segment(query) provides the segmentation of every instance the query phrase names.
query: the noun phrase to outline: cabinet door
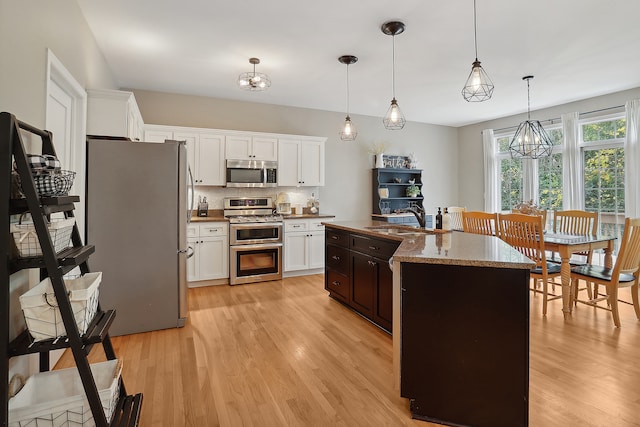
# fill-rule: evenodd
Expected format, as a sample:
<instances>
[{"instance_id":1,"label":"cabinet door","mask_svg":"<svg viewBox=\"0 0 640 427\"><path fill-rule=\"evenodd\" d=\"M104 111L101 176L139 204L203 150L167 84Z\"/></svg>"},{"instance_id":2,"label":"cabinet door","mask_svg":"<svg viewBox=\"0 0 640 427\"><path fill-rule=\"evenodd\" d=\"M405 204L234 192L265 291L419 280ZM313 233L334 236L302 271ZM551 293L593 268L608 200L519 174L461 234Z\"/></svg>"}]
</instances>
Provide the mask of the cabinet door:
<instances>
[{"instance_id":1,"label":"cabinet door","mask_svg":"<svg viewBox=\"0 0 640 427\"><path fill-rule=\"evenodd\" d=\"M352 284L351 303L352 307L366 316L371 318L373 314L375 285L374 281L376 276L375 271L376 265L372 257L359 253L351 252L352 276Z\"/></svg>"},{"instance_id":2,"label":"cabinet door","mask_svg":"<svg viewBox=\"0 0 640 427\"><path fill-rule=\"evenodd\" d=\"M228 273L229 263L228 258L229 254L228 239L225 237L200 237L199 260L199 280L205 280L227 278L229 277Z\"/></svg>"},{"instance_id":3,"label":"cabinet door","mask_svg":"<svg viewBox=\"0 0 640 427\"><path fill-rule=\"evenodd\" d=\"M308 269L307 264L308 257L307 234L308 233L303 232L299 233L285 233L284 258L284 272L302 270Z\"/></svg>"},{"instance_id":4,"label":"cabinet door","mask_svg":"<svg viewBox=\"0 0 640 427\"><path fill-rule=\"evenodd\" d=\"M308 269L324 268L324 257L325 259L324 250L325 245L324 236L324 231L318 231L309 234L308 238L309 256Z\"/></svg>"},{"instance_id":5,"label":"cabinet door","mask_svg":"<svg viewBox=\"0 0 640 427\"><path fill-rule=\"evenodd\" d=\"M256 160L274 161L278 160L278 141L276 138L254 137L252 139L252 148L251 150L252 158Z\"/></svg>"},{"instance_id":6,"label":"cabinet door","mask_svg":"<svg viewBox=\"0 0 640 427\"><path fill-rule=\"evenodd\" d=\"M226 184L225 167L225 135L201 134L199 136L198 163L198 176L202 185L222 186Z\"/></svg>"},{"instance_id":7,"label":"cabinet door","mask_svg":"<svg viewBox=\"0 0 640 427\"><path fill-rule=\"evenodd\" d=\"M168 139L173 139L173 132L170 130L145 130L144 135L144 142L153 142L162 143Z\"/></svg>"},{"instance_id":8,"label":"cabinet door","mask_svg":"<svg viewBox=\"0 0 640 427\"><path fill-rule=\"evenodd\" d=\"M251 156L251 136L234 135L226 137L225 152L225 158L227 159L246 160L253 159Z\"/></svg>"},{"instance_id":9,"label":"cabinet door","mask_svg":"<svg viewBox=\"0 0 640 427\"><path fill-rule=\"evenodd\" d=\"M199 175L199 157L198 153L199 139L199 134L192 132L183 132L177 131L173 133L173 140L186 141L187 153L187 160L192 172L195 185L201 184L202 180Z\"/></svg>"},{"instance_id":10,"label":"cabinet door","mask_svg":"<svg viewBox=\"0 0 640 427\"><path fill-rule=\"evenodd\" d=\"M387 261L380 259L374 259L377 274L374 311L373 316L373 320L378 324L389 331L391 331L392 323L392 297L393 273L391 270Z\"/></svg>"},{"instance_id":11,"label":"cabinet door","mask_svg":"<svg viewBox=\"0 0 640 427\"><path fill-rule=\"evenodd\" d=\"M187 259L187 282L195 281L199 280L198 274L198 270L199 252L199 239L196 237L187 239L187 244L193 252L193 256Z\"/></svg>"},{"instance_id":12,"label":"cabinet door","mask_svg":"<svg viewBox=\"0 0 640 427\"><path fill-rule=\"evenodd\" d=\"M278 142L278 186L297 186L301 185L299 174L300 165L299 162L299 156L300 142L296 140L292 140L280 139Z\"/></svg>"},{"instance_id":13,"label":"cabinet door","mask_svg":"<svg viewBox=\"0 0 640 427\"><path fill-rule=\"evenodd\" d=\"M319 142L310 142L302 141L300 145L300 162L301 180L303 186L324 186L324 144Z\"/></svg>"}]
</instances>

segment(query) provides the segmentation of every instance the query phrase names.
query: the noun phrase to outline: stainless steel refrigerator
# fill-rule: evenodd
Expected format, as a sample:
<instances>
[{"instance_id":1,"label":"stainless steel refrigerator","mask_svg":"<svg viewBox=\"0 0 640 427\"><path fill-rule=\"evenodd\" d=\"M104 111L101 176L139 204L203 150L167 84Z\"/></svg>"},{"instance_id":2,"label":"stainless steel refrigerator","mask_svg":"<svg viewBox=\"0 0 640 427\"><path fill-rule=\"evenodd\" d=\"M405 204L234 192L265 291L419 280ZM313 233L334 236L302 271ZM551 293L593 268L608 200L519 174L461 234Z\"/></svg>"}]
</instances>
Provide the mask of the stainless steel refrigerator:
<instances>
[{"instance_id":1,"label":"stainless steel refrigerator","mask_svg":"<svg viewBox=\"0 0 640 427\"><path fill-rule=\"evenodd\" d=\"M116 308L116 318L109 331L113 336L184 326L187 314L186 252L187 192L187 157L185 144L177 142L150 143L88 138L87 143L86 222L86 243L95 245L95 252L89 260L90 270L104 273L99 289L99 301L103 309Z\"/></svg>"}]
</instances>

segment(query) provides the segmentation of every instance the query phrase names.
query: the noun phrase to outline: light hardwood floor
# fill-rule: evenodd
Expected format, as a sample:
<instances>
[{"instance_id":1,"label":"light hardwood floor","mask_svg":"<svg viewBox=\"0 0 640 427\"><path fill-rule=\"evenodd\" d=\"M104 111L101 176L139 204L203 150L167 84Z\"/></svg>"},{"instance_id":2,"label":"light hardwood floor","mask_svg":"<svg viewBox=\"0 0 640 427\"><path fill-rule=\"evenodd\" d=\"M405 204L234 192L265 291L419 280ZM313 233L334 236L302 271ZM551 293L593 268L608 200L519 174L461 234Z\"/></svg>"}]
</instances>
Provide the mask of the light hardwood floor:
<instances>
[{"instance_id":1,"label":"light hardwood floor","mask_svg":"<svg viewBox=\"0 0 640 427\"><path fill-rule=\"evenodd\" d=\"M436 425L411 419L408 404L393 388L391 337L329 297L323 288L323 275L316 275L256 284L196 288L189 291L190 318L184 328L159 331L113 338L116 353L124 362L123 376L129 393L144 392L141 426L431 426ZM564 426L640 426L640 321L636 320L632 307L621 304L622 329L615 328L608 312L579 305L570 320L564 321L559 300L550 303L546 319L540 315L542 297L531 294L530 425L535 427ZM105 359L101 347L97 346L90 356L93 361ZM74 366L68 351L59 362L58 367Z\"/></svg>"}]
</instances>

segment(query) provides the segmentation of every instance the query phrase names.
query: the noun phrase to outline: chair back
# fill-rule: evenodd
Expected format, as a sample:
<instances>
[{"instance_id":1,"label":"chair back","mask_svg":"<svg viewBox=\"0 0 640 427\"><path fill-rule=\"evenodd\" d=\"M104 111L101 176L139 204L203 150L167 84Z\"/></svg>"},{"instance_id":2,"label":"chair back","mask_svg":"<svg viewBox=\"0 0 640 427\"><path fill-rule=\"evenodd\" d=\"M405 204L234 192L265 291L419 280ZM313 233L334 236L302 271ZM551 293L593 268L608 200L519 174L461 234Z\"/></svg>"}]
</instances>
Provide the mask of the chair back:
<instances>
[{"instance_id":1,"label":"chair back","mask_svg":"<svg viewBox=\"0 0 640 427\"><path fill-rule=\"evenodd\" d=\"M566 210L562 211L554 211L553 233L559 233L585 235L589 234L596 235L598 227L598 216L597 212L589 212L581 210Z\"/></svg>"},{"instance_id":2,"label":"chair back","mask_svg":"<svg viewBox=\"0 0 640 427\"><path fill-rule=\"evenodd\" d=\"M619 274L635 274L637 279L636 273L640 267L640 218L626 218L624 231L617 259L612 273L612 277L618 277Z\"/></svg>"},{"instance_id":3,"label":"chair back","mask_svg":"<svg viewBox=\"0 0 640 427\"><path fill-rule=\"evenodd\" d=\"M541 210L535 209L537 210L532 210L524 211L516 209L512 209L511 212L513 213L517 213L524 214L532 216L541 216L543 220L543 227L546 227L547 219L547 210Z\"/></svg>"},{"instance_id":4,"label":"chair back","mask_svg":"<svg viewBox=\"0 0 640 427\"><path fill-rule=\"evenodd\" d=\"M516 213L509 214L499 214L498 219L499 235L501 239L530 259L543 269L545 274L547 269L543 233L544 229L543 216L539 215L531 215Z\"/></svg>"},{"instance_id":5,"label":"chair back","mask_svg":"<svg viewBox=\"0 0 640 427\"><path fill-rule=\"evenodd\" d=\"M450 215L450 224L452 230L463 230L462 212L466 211L466 207L447 207L448 211Z\"/></svg>"},{"instance_id":6,"label":"chair back","mask_svg":"<svg viewBox=\"0 0 640 427\"><path fill-rule=\"evenodd\" d=\"M463 231L471 233L498 236L498 213L490 213L479 211L462 211L462 219Z\"/></svg>"}]
</instances>

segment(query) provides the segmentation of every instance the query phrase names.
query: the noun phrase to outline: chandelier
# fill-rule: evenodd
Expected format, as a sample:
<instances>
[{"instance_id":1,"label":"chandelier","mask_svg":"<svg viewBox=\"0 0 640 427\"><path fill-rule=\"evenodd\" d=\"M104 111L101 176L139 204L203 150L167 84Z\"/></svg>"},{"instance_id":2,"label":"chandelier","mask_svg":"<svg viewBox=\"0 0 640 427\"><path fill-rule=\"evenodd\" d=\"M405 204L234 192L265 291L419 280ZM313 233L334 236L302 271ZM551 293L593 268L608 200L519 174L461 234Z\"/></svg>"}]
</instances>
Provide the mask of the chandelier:
<instances>
[{"instance_id":1,"label":"chandelier","mask_svg":"<svg viewBox=\"0 0 640 427\"><path fill-rule=\"evenodd\" d=\"M260 60L257 58L250 58L249 61L253 66L253 71L249 72L241 73L238 78L238 83L239 87L245 90L252 91L262 91L268 89L271 85L271 81L268 75L261 73L256 72L256 64L260 64Z\"/></svg>"},{"instance_id":2,"label":"chandelier","mask_svg":"<svg viewBox=\"0 0 640 427\"><path fill-rule=\"evenodd\" d=\"M530 119L530 97L529 90L530 84L529 82L534 76L525 76L522 79L527 81L527 96L528 100L527 115L527 120L520 123L512 140L509 145L509 150L512 157L527 158L535 159L551 155L553 146L551 139L539 121Z\"/></svg>"}]
</instances>

